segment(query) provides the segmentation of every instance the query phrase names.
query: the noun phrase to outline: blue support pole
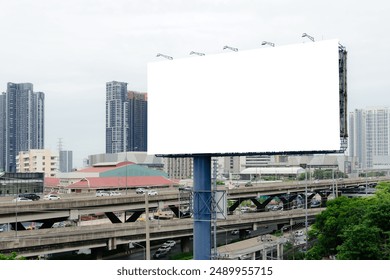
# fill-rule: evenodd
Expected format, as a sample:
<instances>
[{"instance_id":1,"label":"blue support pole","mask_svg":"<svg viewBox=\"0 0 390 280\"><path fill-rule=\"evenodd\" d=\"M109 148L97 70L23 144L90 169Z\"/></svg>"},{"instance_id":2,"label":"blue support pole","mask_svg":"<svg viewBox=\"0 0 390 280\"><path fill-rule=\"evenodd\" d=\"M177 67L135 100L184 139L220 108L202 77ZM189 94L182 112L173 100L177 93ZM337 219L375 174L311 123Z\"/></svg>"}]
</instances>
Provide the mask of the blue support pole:
<instances>
[{"instance_id":1,"label":"blue support pole","mask_svg":"<svg viewBox=\"0 0 390 280\"><path fill-rule=\"evenodd\" d=\"M194 260L211 260L211 156L194 156L194 199L193 203L194 231L193 243L194 253Z\"/></svg>"}]
</instances>

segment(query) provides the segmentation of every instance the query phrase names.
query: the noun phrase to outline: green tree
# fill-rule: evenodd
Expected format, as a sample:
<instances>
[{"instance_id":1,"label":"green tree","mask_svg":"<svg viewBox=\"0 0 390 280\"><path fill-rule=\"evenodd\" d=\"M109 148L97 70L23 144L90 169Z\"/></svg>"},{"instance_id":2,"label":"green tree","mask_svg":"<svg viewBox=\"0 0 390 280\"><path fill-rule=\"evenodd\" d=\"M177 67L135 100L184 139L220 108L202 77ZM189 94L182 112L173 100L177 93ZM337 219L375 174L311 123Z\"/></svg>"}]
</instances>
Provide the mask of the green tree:
<instances>
[{"instance_id":1,"label":"green tree","mask_svg":"<svg viewBox=\"0 0 390 280\"><path fill-rule=\"evenodd\" d=\"M382 247L381 233L381 229L375 227L371 227L366 224L360 224L356 225L353 225L345 229L342 235L343 241L341 245L337 247L338 252L337 259L346 260L378 260L384 258Z\"/></svg>"},{"instance_id":2,"label":"green tree","mask_svg":"<svg viewBox=\"0 0 390 280\"><path fill-rule=\"evenodd\" d=\"M12 252L12 253L8 255L2 254L0 254L0 260L23 260L26 258L17 255L15 252Z\"/></svg>"},{"instance_id":3,"label":"green tree","mask_svg":"<svg viewBox=\"0 0 390 280\"><path fill-rule=\"evenodd\" d=\"M390 259L390 247L389 243L390 229L390 182L378 184L377 192L373 197L357 198L352 198L340 197L328 202L327 209L317 216L316 220L309 234L310 239L315 240L315 245L308 252L306 257L309 259L318 259L336 256L339 259Z\"/></svg>"}]
</instances>

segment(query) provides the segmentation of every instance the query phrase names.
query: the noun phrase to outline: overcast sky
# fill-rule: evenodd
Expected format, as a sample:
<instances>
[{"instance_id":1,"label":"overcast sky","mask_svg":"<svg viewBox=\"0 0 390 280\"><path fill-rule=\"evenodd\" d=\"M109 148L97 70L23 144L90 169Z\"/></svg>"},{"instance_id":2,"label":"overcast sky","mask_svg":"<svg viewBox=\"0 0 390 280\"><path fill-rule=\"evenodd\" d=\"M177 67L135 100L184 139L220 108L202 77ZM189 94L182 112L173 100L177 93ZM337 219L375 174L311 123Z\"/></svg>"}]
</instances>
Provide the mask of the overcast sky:
<instances>
[{"instance_id":1,"label":"overcast sky","mask_svg":"<svg viewBox=\"0 0 390 280\"><path fill-rule=\"evenodd\" d=\"M161 53L177 58L185 58L192 51L214 54L223 52L223 46L228 45L243 50L259 48L263 39L281 45L309 42L300 36L305 32L314 37L316 41L337 38L348 49L348 104L349 110L371 106L390 106L390 3L384 0L329 0L325 1L303 0L229 0L223 1L127 0L0 0L0 91L6 91L7 82L23 83L30 82L34 84L34 90L45 92L45 147L56 151L58 138L62 138L64 149L74 150L75 167L81 167L82 159L91 154L105 153L105 82L113 80L127 82L129 90L147 91L147 62L162 60L155 55Z\"/></svg>"}]
</instances>

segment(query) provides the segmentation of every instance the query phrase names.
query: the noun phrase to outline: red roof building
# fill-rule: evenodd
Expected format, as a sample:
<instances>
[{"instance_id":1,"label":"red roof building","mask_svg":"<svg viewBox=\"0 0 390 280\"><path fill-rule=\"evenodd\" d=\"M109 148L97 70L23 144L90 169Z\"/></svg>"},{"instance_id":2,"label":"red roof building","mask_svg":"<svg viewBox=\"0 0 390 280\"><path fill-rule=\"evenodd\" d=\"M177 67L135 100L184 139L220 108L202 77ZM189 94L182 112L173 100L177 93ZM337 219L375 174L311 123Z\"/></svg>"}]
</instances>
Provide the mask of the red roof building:
<instances>
[{"instance_id":1,"label":"red roof building","mask_svg":"<svg viewBox=\"0 0 390 280\"><path fill-rule=\"evenodd\" d=\"M100 164L77 171L69 173L60 173L57 178L45 178L45 188L46 192L50 192L69 193L73 192L80 193L89 192L99 190L108 190L113 189L120 190L131 189L139 187L167 187L175 185L178 185L179 181L169 179L167 174L162 171L149 168L130 162L122 162L118 163L110 163Z\"/></svg>"}]
</instances>

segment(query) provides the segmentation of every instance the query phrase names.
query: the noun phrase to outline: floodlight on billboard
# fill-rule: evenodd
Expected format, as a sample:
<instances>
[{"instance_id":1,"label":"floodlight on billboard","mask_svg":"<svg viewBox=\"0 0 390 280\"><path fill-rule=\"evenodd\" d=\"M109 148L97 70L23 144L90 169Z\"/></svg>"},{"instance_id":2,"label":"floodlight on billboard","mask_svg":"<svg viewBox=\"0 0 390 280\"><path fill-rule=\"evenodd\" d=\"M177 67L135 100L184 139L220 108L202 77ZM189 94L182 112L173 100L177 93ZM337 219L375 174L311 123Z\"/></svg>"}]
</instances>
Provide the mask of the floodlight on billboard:
<instances>
[{"instance_id":1,"label":"floodlight on billboard","mask_svg":"<svg viewBox=\"0 0 390 280\"><path fill-rule=\"evenodd\" d=\"M323 41L202 56L153 62L148 64L148 153L167 156L200 155L222 155L275 154L333 152L340 151L340 137L345 137L346 89L341 100L340 59L340 52L338 40Z\"/></svg>"}]
</instances>

